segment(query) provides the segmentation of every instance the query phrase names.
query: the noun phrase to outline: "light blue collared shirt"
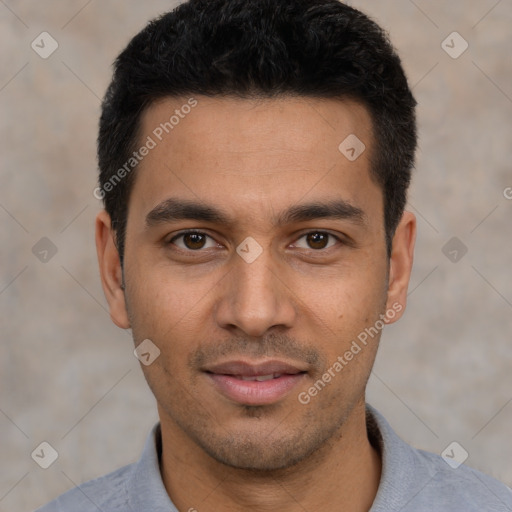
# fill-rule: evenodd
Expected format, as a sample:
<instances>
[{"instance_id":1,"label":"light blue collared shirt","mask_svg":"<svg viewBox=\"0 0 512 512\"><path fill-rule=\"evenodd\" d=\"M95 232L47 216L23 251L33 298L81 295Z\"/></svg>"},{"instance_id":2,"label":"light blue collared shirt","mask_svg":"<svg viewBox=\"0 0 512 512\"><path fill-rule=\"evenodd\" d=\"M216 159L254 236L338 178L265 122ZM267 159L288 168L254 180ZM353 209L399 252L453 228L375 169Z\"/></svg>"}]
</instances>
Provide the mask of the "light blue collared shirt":
<instances>
[{"instance_id":1,"label":"light blue collared shirt","mask_svg":"<svg viewBox=\"0 0 512 512\"><path fill-rule=\"evenodd\" d=\"M398 437L384 417L375 409L367 403L367 426L370 440L380 451L382 458L382 473L377 495L369 512L512 512L512 490L493 478L463 465L454 469L441 456L413 448ZM159 468L159 456L161 443L160 428L159 423L153 428L146 441L141 458L135 463L124 467L107 475L85 483L65 493L36 512L178 512L167 493L162 480ZM200 504L190 497L190 508L202 509ZM340 511L343 506L340 502Z\"/></svg>"}]
</instances>

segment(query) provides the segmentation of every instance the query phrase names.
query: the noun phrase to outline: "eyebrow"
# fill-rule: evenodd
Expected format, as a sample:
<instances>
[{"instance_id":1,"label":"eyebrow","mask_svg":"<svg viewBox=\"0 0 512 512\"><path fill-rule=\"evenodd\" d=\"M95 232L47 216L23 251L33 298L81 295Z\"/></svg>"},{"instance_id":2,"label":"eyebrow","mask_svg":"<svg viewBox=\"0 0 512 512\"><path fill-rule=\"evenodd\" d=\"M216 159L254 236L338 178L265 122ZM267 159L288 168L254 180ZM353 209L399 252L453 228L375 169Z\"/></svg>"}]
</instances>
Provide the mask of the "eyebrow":
<instances>
[{"instance_id":1,"label":"eyebrow","mask_svg":"<svg viewBox=\"0 0 512 512\"><path fill-rule=\"evenodd\" d=\"M226 213L214 206L189 200L170 198L160 203L146 215L146 227L151 228L162 224L175 222L181 220L194 220L231 226L236 222ZM357 224L363 225L367 223L367 217L362 209L351 204L345 200L340 199L327 202L314 202L292 206L274 219L274 225L278 227L296 222L301 222L324 218L331 219L348 220Z\"/></svg>"}]
</instances>

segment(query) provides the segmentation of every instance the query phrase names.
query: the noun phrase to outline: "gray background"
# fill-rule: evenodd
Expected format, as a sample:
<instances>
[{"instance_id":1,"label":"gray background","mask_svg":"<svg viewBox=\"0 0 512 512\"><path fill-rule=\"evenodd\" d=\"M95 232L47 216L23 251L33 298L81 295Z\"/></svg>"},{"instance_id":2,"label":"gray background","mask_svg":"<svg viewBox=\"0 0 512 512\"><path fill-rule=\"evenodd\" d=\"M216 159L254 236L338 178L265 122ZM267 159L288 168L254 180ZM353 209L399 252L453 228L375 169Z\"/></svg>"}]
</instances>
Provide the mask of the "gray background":
<instances>
[{"instance_id":1,"label":"gray background","mask_svg":"<svg viewBox=\"0 0 512 512\"><path fill-rule=\"evenodd\" d=\"M48 1L0 0L1 67L0 72L1 145L0 198L0 304L1 326L0 390L0 512L30 511L71 487L137 459L148 431L157 418L154 402L135 358L129 331L122 331L111 323L99 281L93 237L93 221L101 203L91 195L96 183L95 141L100 100L109 81L112 60L146 21L175 5L167 1L104 0ZM400 322L386 329L368 391L368 401L382 411L399 434L414 445L440 454L454 439L470 453L466 463L512 485L512 384L510 336L512 329L512 199L512 138L512 65L512 2L508 0L435 1L373 0L350 2L375 17L386 28L399 51L419 103L420 147L409 207L418 216L419 234L407 313ZM49 469L40 469L30 454L44 440L57 449L59 457ZM444 51L440 43L455 30L470 44L468 50L455 60ZM30 46L42 31L48 31L60 46L48 59L42 59ZM42 261L32 253L34 245L47 236L58 250ZM459 262L451 262L442 249L454 235L461 241L449 257L461 257L461 243L469 250Z\"/></svg>"}]
</instances>

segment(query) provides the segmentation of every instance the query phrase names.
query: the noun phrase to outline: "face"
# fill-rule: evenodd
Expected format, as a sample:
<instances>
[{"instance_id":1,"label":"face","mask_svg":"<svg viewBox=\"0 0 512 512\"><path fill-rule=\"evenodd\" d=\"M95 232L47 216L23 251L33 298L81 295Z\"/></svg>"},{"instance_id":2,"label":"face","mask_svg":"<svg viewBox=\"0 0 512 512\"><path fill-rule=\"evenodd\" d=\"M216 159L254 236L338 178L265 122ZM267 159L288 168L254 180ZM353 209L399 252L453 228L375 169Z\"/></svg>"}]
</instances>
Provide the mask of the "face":
<instances>
[{"instance_id":1,"label":"face","mask_svg":"<svg viewBox=\"0 0 512 512\"><path fill-rule=\"evenodd\" d=\"M382 189L371 179L369 159L374 144L369 113L356 102L288 97L261 101L196 96L194 108L182 108L188 100L166 99L152 105L143 115L141 146L151 139L155 143L140 162L129 202L124 263L125 292L121 291L121 271L107 215L102 211L97 220L97 243L103 282L114 322L122 328L131 327L136 345L147 339L160 350L160 356L142 369L158 403L162 425L185 436L191 443L218 461L236 468L273 469L288 467L308 457L336 435L357 404L361 405L384 322L396 321L404 307L414 240L414 218L406 213L396 233L391 260L386 255ZM354 161L353 142L342 152L338 147L352 133L367 146ZM178 109L179 113L168 133L161 127Z\"/></svg>"}]
</instances>

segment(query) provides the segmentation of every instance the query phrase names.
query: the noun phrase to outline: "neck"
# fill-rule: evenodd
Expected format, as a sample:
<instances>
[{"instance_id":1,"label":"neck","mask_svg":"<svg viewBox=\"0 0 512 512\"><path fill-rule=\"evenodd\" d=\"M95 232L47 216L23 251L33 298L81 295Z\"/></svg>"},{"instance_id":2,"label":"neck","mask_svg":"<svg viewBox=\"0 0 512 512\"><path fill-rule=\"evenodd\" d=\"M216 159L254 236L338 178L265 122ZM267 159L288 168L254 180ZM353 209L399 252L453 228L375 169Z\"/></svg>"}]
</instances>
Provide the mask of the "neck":
<instances>
[{"instance_id":1,"label":"neck","mask_svg":"<svg viewBox=\"0 0 512 512\"><path fill-rule=\"evenodd\" d=\"M208 455L169 418L161 414L162 449L161 470L164 484L169 495L179 510L210 512L221 510L226 512L259 511L301 512L308 510L339 511L341 505L345 512L367 512L371 507L378 489L381 471L381 457L369 442L366 427L365 405L363 401L356 405L338 432L308 459L286 469L269 472L262 472L232 468L218 462Z\"/></svg>"}]
</instances>

